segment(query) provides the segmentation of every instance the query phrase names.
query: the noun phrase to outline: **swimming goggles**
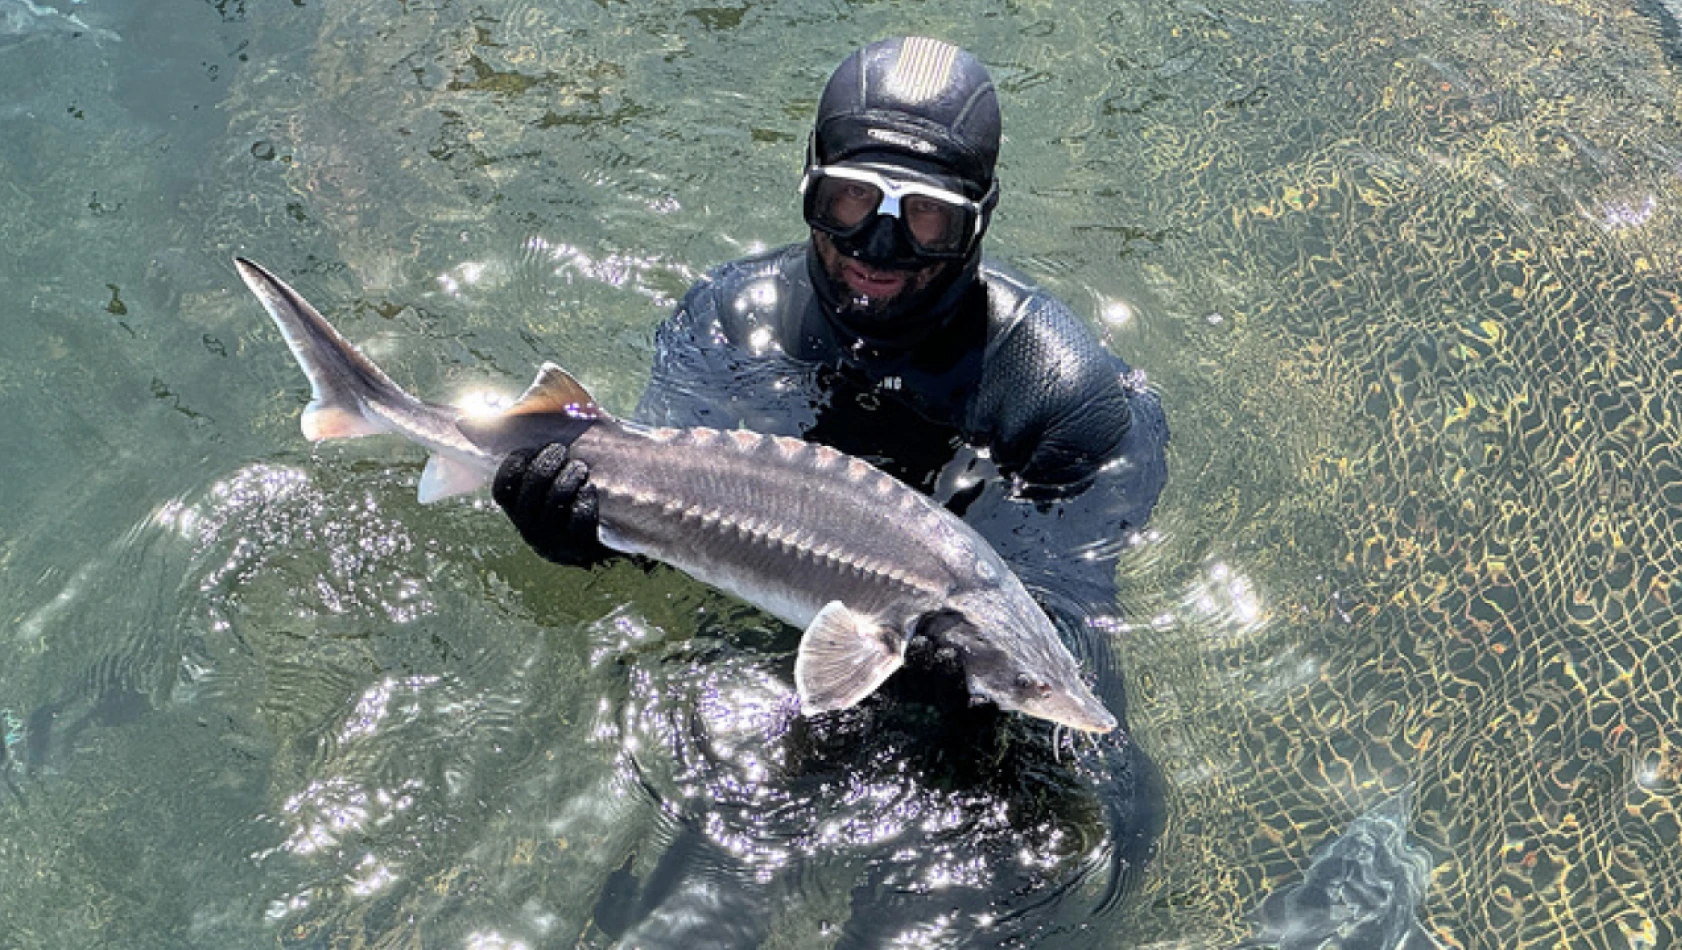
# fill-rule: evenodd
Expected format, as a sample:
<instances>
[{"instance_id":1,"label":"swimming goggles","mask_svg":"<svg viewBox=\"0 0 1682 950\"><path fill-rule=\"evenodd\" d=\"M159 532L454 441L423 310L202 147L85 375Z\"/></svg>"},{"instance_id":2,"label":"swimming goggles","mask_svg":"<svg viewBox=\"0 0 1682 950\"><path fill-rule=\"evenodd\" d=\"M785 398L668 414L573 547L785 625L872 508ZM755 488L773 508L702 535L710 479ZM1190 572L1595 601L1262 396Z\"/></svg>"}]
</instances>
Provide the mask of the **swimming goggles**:
<instances>
[{"instance_id":1,"label":"swimming goggles","mask_svg":"<svg viewBox=\"0 0 1682 950\"><path fill-rule=\"evenodd\" d=\"M967 257L984 230L988 206L956 192L919 182L895 179L869 169L853 166L808 165L800 185L806 222L812 227L838 237L851 238L867 229L879 214L896 218L900 231L920 257L944 259L961 259Z\"/></svg>"}]
</instances>

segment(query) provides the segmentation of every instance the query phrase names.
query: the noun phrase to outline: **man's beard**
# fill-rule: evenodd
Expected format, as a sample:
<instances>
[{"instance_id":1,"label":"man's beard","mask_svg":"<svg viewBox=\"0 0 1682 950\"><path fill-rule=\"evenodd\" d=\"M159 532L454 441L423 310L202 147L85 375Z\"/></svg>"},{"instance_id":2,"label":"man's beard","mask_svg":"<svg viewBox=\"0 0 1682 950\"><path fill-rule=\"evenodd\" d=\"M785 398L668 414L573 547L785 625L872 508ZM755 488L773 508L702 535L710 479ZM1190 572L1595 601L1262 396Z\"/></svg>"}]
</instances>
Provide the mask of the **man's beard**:
<instances>
[{"instance_id":1,"label":"man's beard","mask_svg":"<svg viewBox=\"0 0 1682 950\"><path fill-rule=\"evenodd\" d=\"M871 335L894 336L908 316L915 323L916 309L933 303L931 291L946 278L954 262L942 262L915 269L892 269L876 268L842 254L828 234L814 231L813 237L820 261L834 291L836 314L842 322L856 331ZM872 273L903 277L903 284L888 294L872 294L856 286L848 278L849 266L863 268Z\"/></svg>"}]
</instances>

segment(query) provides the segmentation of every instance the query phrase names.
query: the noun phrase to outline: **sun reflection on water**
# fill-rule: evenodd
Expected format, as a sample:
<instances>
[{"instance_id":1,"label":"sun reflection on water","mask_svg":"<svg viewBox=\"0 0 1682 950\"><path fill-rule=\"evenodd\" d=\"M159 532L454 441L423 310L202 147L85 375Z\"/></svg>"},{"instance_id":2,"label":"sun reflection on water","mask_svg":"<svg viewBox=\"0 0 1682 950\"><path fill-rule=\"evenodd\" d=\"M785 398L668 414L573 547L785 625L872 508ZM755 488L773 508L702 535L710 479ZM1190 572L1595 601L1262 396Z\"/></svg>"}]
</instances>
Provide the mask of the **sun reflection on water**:
<instances>
[{"instance_id":1,"label":"sun reflection on water","mask_svg":"<svg viewBox=\"0 0 1682 950\"><path fill-rule=\"evenodd\" d=\"M404 779L393 789L367 785L349 777L335 776L311 782L304 790L288 798L280 810L294 822L283 849L299 856L307 856L336 849L347 839L389 822L415 804L416 796L425 789L425 784L416 778Z\"/></svg>"}]
</instances>

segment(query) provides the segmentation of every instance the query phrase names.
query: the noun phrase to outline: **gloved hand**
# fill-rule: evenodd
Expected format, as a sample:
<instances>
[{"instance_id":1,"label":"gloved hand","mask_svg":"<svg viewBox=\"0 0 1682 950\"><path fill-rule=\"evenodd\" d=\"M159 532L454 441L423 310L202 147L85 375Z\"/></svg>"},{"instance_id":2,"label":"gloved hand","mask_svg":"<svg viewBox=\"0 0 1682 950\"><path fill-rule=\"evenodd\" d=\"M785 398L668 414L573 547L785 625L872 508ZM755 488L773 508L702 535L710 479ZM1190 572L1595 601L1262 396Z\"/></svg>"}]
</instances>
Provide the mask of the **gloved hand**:
<instances>
[{"instance_id":1,"label":"gloved hand","mask_svg":"<svg viewBox=\"0 0 1682 950\"><path fill-rule=\"evenodd\" d=\"M502 507L524 539L540 555L553 562L574 566L589 566L614 555L612 551L601 544L598 533L599 522L598 497L595 488L587 483L589 472L585 462L569 458L566 446L556 442L539 448L516 450L505 459L493 480L492 498Z\"/></svg>"}]
</instances>

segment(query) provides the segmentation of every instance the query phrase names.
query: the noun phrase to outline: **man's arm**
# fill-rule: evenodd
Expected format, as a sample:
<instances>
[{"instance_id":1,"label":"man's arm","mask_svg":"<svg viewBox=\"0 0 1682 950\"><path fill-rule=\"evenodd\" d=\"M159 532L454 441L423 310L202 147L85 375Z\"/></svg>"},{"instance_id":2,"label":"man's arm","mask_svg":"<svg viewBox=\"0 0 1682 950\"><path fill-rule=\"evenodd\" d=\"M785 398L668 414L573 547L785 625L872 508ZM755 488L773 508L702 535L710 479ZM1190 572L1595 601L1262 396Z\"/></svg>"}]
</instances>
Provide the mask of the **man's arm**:
<instances>
[{"instance_id":1,"label":"man's arm","mask_svg":"<svg viewBox=\"0 0 1682 950\"><path fill-rule=\"evenodd\" d=\"M1111 615L1115 612L1115 567L1118 556L1141 531L1166 482L1165 448L1169 434L1160 402L1155 394L1141 389L1129 394L1132 423L1109 457L1080 486L1034 484L1006 473L976 480L966 504L963 491L955 492L963 519L989 540L1042 602L1063 601L1068 613L1084 616ZM970 477L985 476L991 466L985 460L972 463ZM963 485L964 471L947 482Z\"/></svg>"},{"instance_id":2,"label":"man's arm","mask_svg":"<svg viewBox=\"0 0 1682 950\"><path fill-rule=\"evenodd\" d=\"M1092 479L1099 468L1116 455L1132 426L1134 377L1126 363L1109 352L1064 304L1044 291L1005 286L994 292L996 306L1009 302L1011 313L993 317L998 330L988 343L982 379L970 408L966 428L989 446L1000 468L1026 485L1058 494L1077 489Z\"/></svg>"},{"instance_id":3,"label":"man's arm","mask_svg":"<svg viewBox=\"0 0 1682 950\"><path fill-rule=\"evenodd\" d=\"M968 429L990 449L991 460L1003 475L967 507L964 517L988 538L1032 587L1062 593L1103 614L1113 613L1115 560L1121 549L1145 522L1165 482L1168 430L1159 399L1057 299L1036 289L1013 298L1014 311L990 344L982 383L971 406Z\"/></svg>"}]
</instances>

